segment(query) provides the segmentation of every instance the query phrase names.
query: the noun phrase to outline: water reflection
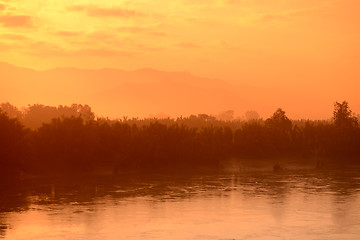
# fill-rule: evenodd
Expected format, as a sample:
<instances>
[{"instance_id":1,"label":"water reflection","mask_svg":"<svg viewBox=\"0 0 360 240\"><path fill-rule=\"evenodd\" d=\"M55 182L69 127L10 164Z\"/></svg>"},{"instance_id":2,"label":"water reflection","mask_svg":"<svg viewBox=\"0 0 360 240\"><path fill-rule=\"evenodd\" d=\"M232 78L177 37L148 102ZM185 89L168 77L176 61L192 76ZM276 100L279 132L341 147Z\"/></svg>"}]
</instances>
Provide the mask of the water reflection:
<instances>
[{"instance_id":1,"label":"water reflection","mask_svg":"<svg viewBox=\"0 0 360 240\"><path fill-rule=\"evenodd\" d=\"M35 178L1 183L0 208L0 237L14 239L22 232L32 233L35 238L41 233L43 237L51 233L54 239L59 239L68 234L76 234L79 238L98 239L100 235L108 239L117 237L167 239L161 237L172 233L179 235L173 239L225 239L226 234L231 238L241 237L256 238L266 235L276 237L280 233L298 239L292 235L305 229L305 234L331 233L334 238L346 233L348 238L360 233L359 223L360 215L359 205L360 175L356 170L344 172L328 171L296 171L276 173L268 172L251 172L238 175L181 175L123 176L89 177L81 176L69 178ZM26 229L30 220L36 220L31 229ZM263 227L257 228L259 219L262 219ZM194 225L200 226L197 230ZM58 226L66 226L65 229Z\"/></svg>"}]
</instances>

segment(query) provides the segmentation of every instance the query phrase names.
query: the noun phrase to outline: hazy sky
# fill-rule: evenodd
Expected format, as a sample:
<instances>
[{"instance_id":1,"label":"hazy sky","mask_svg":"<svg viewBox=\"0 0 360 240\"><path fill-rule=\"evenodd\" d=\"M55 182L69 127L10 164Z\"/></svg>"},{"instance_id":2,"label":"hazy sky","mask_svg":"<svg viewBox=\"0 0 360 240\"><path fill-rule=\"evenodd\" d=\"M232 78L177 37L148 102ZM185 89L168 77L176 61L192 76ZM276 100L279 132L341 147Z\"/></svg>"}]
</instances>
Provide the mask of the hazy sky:
<instances>
[{"instance_id":1,"label":"hazy sky","mask_svg":"<svg viewBox=\"0 0 360 240\"><path fill-rule=\"evenodd\" d=\"M187 71L203 77L221 78L234 84L246 84L264 87L275 86L284 90L297 89L303 93L309 88L313 92L324 93L331 97L331 101L347 99L356 106L360 105L357 92L360 87L360 0L354 0L170 0L106 0L0 0L0 61L37 69L45 69L62 66L89 68L116 67L127 70L148 67L169 71Z\"/></svg>"}]
</instances>

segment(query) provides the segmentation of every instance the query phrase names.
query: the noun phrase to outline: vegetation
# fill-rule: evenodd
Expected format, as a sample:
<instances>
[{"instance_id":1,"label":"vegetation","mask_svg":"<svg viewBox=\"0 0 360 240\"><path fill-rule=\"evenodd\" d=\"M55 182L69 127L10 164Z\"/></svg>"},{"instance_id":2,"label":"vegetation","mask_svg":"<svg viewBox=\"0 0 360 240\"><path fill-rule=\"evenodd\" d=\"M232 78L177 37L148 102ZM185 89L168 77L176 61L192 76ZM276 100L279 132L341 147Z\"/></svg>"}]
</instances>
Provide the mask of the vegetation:
<instances>
[{"instance_id":1,"label":"vegetation","mask_svg":"<svg viewBox=\"0 0 360 240\"><path fill-rule=\"evenodd\" d=\"M260 119L256 116L245 122L237 120L229 121L218 120L213 117L203 114L186 118L168 119L125 119L120 120L96 119L89 106L76 105L54 108L40 105L30 106L25 114L9 104L1 104L3 111L0 111L0 168L4 174L9 173L35 173L86 172L104 169L112 169L115 173L124 170L136 170L147 171L175 169L217 168L221 161L231 158L244 158L295 157L301 159L316 157L332 158L342 163L347 158L356 163L360 163L360 128L357 119L351 111L346 101L341 103L335 102L333 121L291 121L282 109L276 110L272 117L265 120ZM50 112L55 117L50 122L44 123L39 127L30 129L23 126L20 121L30 122L34 118L38 123L43 115L47 117ZM5 113L8 109L9 115Z\"/></svg>"}]
</instances>

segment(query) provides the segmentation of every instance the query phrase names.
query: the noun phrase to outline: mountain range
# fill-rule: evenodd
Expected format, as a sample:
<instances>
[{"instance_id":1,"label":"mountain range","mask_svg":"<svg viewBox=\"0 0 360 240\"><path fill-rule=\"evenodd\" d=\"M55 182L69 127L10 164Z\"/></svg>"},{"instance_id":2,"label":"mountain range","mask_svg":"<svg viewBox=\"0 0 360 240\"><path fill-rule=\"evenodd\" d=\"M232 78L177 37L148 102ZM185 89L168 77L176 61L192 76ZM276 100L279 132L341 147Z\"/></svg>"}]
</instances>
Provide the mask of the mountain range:
<instances>
[{"instance_id":1,"label":"mountain range","mask_svg":"<svg viewBox=\"0 0 360 240\"><path fill-rule=\"evenodd\" d=\"M300 109L301 103L301 95L297 95L292 92L284 92L278 91L274 88L267 88L255 87L246 84L234 85L222 80L198 77L186 72L168 72L147 68L129 71L113 68L96 69L58 68L42 71L38 71L5 63L0 63L0 102L9 102L14 105L20 107L30 104L39 104L55 106L60 105L70 105L74 103L89 104L97 115L113 118L120 118L124 116L135 117L143 117L162 115L174 117L203 113L215 115L228 110L234 110L236 116L242 116L247 110L257 110L261 116L267 117L279 107L296 108L290 111L290 117L297 118L306 118L306 109ZM319 99L314 104L330 104L329 109L331 109L332 99ZM310 112L315 110L310 108Z\"/></svg>"}]
</instances>

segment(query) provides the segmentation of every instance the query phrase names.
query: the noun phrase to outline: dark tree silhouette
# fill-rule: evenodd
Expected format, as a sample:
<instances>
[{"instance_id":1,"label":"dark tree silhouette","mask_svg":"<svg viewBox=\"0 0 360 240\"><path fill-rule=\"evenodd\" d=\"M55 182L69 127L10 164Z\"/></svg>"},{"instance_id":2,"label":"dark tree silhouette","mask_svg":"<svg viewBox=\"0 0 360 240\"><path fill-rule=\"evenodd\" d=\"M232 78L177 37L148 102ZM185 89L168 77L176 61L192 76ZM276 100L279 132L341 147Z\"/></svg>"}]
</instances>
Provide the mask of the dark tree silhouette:
<instances>
[{"instance_id":1,"label":"dark tree silhouette","mask_svg":"<svg viewBox=\"0 0 360 240\"><path fill-rule=\"evenodd\" d=\"M7 115L11 118L18 118L16 119L21 120L23 116L22 112L16 107L12 105L8 102L0 104L0 108L3 112L7 113Z\"/></svg>"},{"instance_id":2,"label":"dark tree silhouette","mask_svg":"<svg viewBox=\"0 0 360 240\"><path fill-rule=\"evenodd\" d=\"M287 157L314 158L321 157L332 158L335 162L343 164L345 160L354 163L359 163L360 149L360 129L357 122L347 103L335 103L334 121L291 121L280 107L269 119L250 120L246 122L238 120L228 121L221 121L205 114L175 119L139 119L135 118L118 120L96 119L89 106L78 105L53 107L34 105L27 110L32 113L25 117L36 120L38 124L42 124L38 129L26 130L19 121L0 111L0 167L2 171L15 172L26 171L33 174L44 173L66 173L89 172L103 170L117 173L128 170L134 171L191 170L208 168L215 169L221 165L221 161L234 158L268 158ZM49 116L56 116L49 122L43 122L48 120ZM12 110L11 105L3 105Z\"/></svg>"},{"instance_id":3,"label":"dark tree silhouette","mask_svg":"<svg viewBox=\"0 0 360 240\"><path fill-rule=\"evenodd\" d=\"M334 108L333 116L334 122L336 127L345 128L349 128L356 127L359 125L358 120L355 114L351 111L347 101L343 101L342 103L336 102L335 101Z\"/></svg>"},{"instance_id":4,"label":"dark tree silhouette","mask_svg":"<svg viewBox=\"0 0 360 240\"><path fill-rule=\"evenodd\" d=\"M3 113L0 109L0 164L1 174L8 172L16 171L18 170L22 170L23 166L23 161L24 153L26 146L25 139L26 131L17 119L9 118L6 113Z\"/></svg>"},{"instance_id":5,"label":"dark tree silhouette","mask_svg":"<svg viewBox=\"0 0 360 240\"><path fill-rule=\"evenodd\" d=\"M284 111L280 108L278 108L273 114L271 118L266 119L265 124L267 126L273 129L275 129L281 131L290 131L292 127L292 123L286 115Z\"/></svg>"}]
</instances>

